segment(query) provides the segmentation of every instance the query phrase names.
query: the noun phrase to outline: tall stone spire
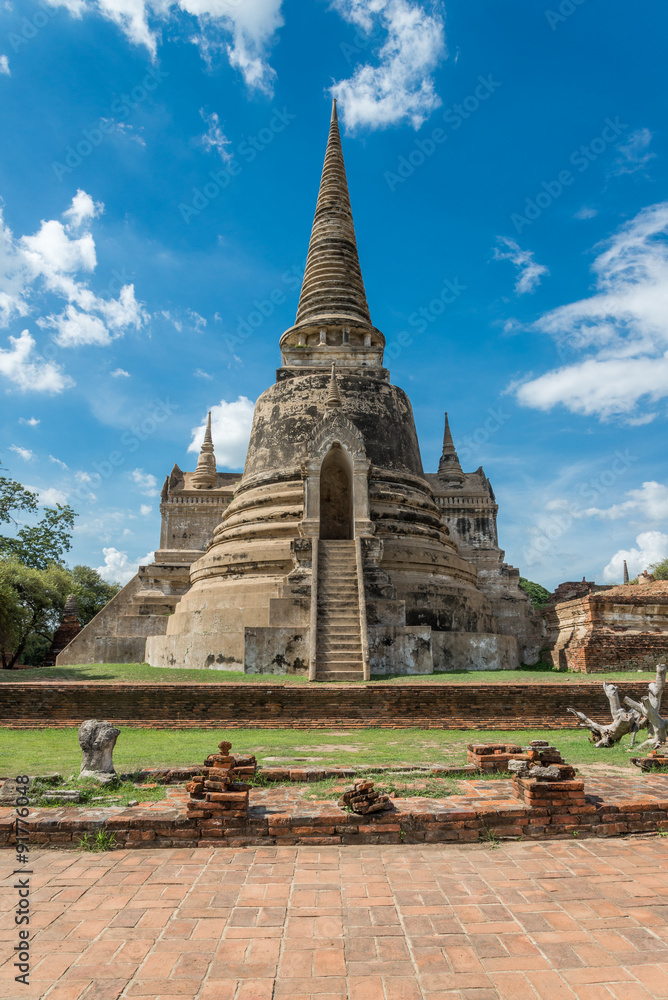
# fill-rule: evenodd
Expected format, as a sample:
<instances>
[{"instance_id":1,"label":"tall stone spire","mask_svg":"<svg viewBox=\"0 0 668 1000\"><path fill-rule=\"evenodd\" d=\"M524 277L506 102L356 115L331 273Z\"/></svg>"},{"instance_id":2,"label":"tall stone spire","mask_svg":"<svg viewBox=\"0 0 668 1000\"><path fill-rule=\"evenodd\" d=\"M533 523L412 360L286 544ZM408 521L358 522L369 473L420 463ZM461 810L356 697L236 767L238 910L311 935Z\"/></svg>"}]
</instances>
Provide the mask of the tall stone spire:
<instances>
[{"instance_id":1,"label":"tall stone spire","mask_svg":"<svg viewBox=\"0 0 668 1000\"><path fill-rule=\"evenodd\" d=\"M628 561L624 560L623 565L623 582L625 585L629 583L629 574L628 569L627 562Z\"/></svg>"},{"instance_id":2,"label":"tall stone spire","mask_svg":"<svg viewBox=\"0 0 668 1000\"><path fill-rule=\"evenodd\" d=\"M305 270L295 326L337 322L372 327L358 256L355 233L338 123L335 99L332 105L330 129Z\"/></svg>"},{"instance_id":3,"label":"tall stone spire","mask_svg":"<svg viewBox=\"0 0 668 1000\"><path fill-rule=\"evenodd\" d=\"M204 489L215 488L217 484L216 464L212 439L211 426L211 414L209 411L204 438L196 468L191 480L192 487L196 489Z\"/></svg>"},{"instance_id":4,"label":"tall stone spire","mask_svg":"<svg viewBox=\"0 0 668 1000\"><path fill-rule=\"evenodd\" d=\"M442 482L454 485L461 485L465 482L465 477L461 467L453 441L449 425L448 415L446 411L445 420L442 457L439 462L438 473L438 477Z\"/></svg>"},{"instance_id":5,"label":"tall stone spire","mask_svg":"<svg viewBox=\"0 0 668 1000\"><path fill-rule=\"evenodd\" d=\"M284 373L287 368L294 374L307 370L324 373L335 360L340 371L348 373L382 369L385 337L372 325L361 272L340 137L335 100L332 107L329 135L295 324L281 335L280 343Z\"/></svg>"}]
</instances>

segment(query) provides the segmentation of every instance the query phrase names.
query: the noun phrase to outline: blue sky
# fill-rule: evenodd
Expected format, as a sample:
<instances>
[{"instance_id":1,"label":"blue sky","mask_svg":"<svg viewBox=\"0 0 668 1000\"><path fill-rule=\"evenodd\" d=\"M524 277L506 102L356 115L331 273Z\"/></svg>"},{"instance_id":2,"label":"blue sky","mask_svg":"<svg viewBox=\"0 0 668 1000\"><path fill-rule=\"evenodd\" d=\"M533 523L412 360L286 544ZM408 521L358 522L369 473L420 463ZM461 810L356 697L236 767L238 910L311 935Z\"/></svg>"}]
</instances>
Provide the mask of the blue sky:
<instances>
[{"instance_id":1,"label":"blue sky","mask_svg":"<svg viewBox=\"0 0 668 1000\"><path fill-rule=\"evenodd\" d=\"M125 580L159 543L159 487L174 462L193 469L198 429L212 407L219 469L241 468L254 400L274 380L280 335L294 320L327 133L331 94L337 95L360 255L372 318L388 339L386 363L413 403L425 471L437 468L445 409L466 471L483 465L499 500L499 541L521 573L550 587L569 579L619 580L625 554L632 574L668 554L668 484L665 447L668 388L668 202L665 117L667 9L644 0L630 8L620 0L563 0L546 7L532 0L225 0L6 0L0 7L0 124L4 141L0 169L0 378L3 464L14 477L39 491L44 502L67 499L79 513L71 561L102 567L106 577Z\"/></svg>"}]
</instances>

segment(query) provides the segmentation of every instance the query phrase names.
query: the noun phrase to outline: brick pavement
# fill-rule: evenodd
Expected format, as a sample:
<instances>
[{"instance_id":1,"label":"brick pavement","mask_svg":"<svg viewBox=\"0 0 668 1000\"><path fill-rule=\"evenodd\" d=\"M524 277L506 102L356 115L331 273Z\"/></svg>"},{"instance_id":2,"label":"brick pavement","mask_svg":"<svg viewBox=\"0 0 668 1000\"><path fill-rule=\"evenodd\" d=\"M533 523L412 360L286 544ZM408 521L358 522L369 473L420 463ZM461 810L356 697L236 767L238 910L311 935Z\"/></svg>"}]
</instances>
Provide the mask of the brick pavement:
<instances>
[{"instance_id":1,"label":"brick pavement","mask_svg":"<svg viewBox=\"0 0 668 1000\"><path fill-rule=\"evenodd\" d=\"M668 998L668 842L660 837L622 839L504 844L494 849L484 845L376 846L329 848L299 847L226 849L122 850L96 855L57 850L33 851L33 968L30 988L14 984L11 953L15 938L10 851L1 854L0 997L57 1000L282 1000L618 1000Z\"/></svg>"}]
</instances>

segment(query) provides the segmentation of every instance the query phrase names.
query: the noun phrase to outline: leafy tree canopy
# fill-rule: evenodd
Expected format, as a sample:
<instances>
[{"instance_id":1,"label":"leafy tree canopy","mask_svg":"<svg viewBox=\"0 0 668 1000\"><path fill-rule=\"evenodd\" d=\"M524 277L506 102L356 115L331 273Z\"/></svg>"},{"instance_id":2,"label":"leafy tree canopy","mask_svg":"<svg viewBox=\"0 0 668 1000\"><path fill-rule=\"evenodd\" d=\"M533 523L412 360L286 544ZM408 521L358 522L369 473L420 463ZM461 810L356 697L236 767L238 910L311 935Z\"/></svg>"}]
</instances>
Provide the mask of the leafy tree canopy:
<instances>
[{"instance_id":1,"label":"leafy tree canopy","mask_svg":"<svg viewBox=\"0 0 668 1000\"><path fill-rule=\"evenodd\" d=\"M17 520L21 513L39 517L40 507L38 495L11 478L0 474L0 526L7 525L13 528L12 534L0 534L0 656L3 667L10 668L21 662L38 665L43 659L58 626L66 598L71 593L77 597L80 622L85 626L119 590L121 586L105 582L96 570L79 564L72 571L62 565L62 557L70 549L75 513L69 505L63 504L42 508L40 519L29 525Z\"/></svg>"},{"instance_id":2,"label":"leafy tree canopy","mask_svg":"<svg viewBox=\"0 0 668 1000\"><path fill-rule=\"evenodd\" d=\"M649 572L658 580L668 580L668 557L662 561L653 565L649 568Z\"/></svg>"},{"instance_id":3,"label":"leafy tree canopy","mask_svg":"<svg viewBox=\"0 0 668 1000\"><path fill-rule=\"evenodd\" d=\"M10 668L19 663L39 665L50 647L53 635L59 625L66 598L71 594L77 596L80 623L85 626L120 589L120 584L109 584L92 568L80 565L71 570L54 564L43 570L26 566L15 559L1 559L0 564L0 650L3 668Z\"/></svg>"},{"instance_id":4,"label":"leafy tree canopy","mask_svg":"<svg viewBox=\"0 0 668 1000\"><path fill-rule=\"evenodd\" d=\"M79 619L82 625L86 625L121 589L121 584L106 582L95 569L82 565L76 565L71 572L72 583L68 593L73 593L77 598L79 613Z\"/></svg>"},{"instance_id":5,"label":"leafy tree canopy","mask_svg":"<svg viewBox=\"0 0 668 1000\"><path fill-rule=\"evenodd\" d=\"M5 559L0 562L0 653L3 668L11 669L20 661L31 633L46 638L54 632L58 625L60 616L69 589L70 575L65 569L54 565L42 570L27 566L14 559Z\"/></svg>"},{"instance_id":6,"label":"leafy tree canopy","mask_svg":"<svg viewBox=\"0 0 668 1000\"><path fill-rule=\"evenodd\" d=\"M551 595L549 591L540 584L530 581L526 578L520 577L519 585L529 597L534 607L542 607L547 603Z\"/></svg>"},{"instance_id":7,"label":"leafy tree canopy","mask_svg":"<svg viewBox=\"0 0 668 1000\"><path fill-rule=\"evenodd\" d=\"M15 559L27 566L37 569L45 569L52 563L60 563L66 551L70 549L75 512L69 505L57 503L54 507L44 507L41 519L36 524L26 525L19 522L15 516L20 513L37 514L39 506L39 498L37 494L27 489L19 483L5 476L0 476L0 524L14 525L16 531L11 535L0 535L0 558Z\"/></svg>"}]
</instances>

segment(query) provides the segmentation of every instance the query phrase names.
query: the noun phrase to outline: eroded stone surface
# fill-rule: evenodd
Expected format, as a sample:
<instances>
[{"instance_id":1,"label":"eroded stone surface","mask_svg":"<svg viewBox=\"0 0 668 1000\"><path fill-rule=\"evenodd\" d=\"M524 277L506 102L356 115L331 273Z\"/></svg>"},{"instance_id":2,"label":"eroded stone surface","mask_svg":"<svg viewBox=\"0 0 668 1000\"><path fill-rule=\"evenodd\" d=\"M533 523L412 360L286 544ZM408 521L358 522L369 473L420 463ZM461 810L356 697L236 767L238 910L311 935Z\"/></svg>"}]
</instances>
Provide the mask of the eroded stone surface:
<instances>
[{"instance_id":1,"label":"eroded stone surface","mask_svg":"<svg viewBox=\"0 0 668 1000\"><path fill-rule=\"evenodd\" d=\"M80 745L83 752L83 758L79 777L86 778L93 778L103 783L108 783L116 778L116 773L113 762L113 749L121 731L105 721L85 720L79 728L78 735Z\"/></svg>"}]
</instances>

